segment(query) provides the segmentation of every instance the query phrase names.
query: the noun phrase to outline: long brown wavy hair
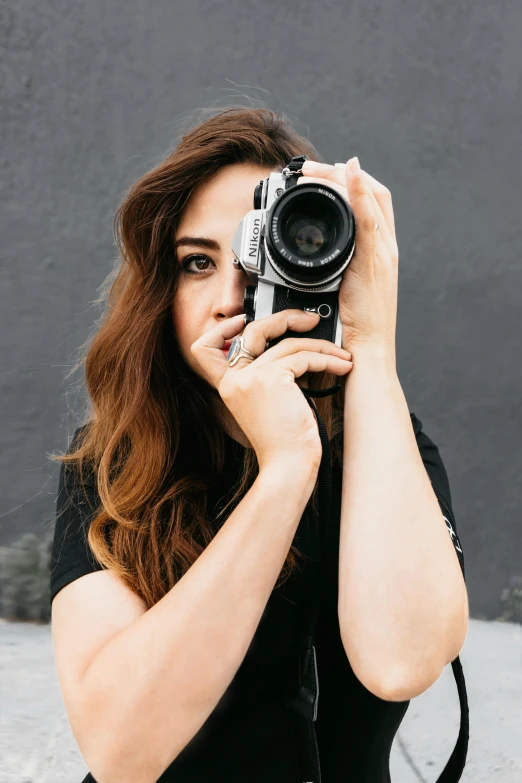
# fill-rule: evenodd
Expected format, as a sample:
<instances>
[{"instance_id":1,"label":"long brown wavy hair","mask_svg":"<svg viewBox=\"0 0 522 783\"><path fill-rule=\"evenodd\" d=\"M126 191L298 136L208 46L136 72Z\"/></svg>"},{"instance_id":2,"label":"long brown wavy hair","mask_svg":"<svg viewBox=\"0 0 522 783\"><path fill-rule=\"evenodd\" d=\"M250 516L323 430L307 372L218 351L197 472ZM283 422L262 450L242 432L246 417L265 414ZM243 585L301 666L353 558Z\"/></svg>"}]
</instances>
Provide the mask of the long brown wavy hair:
<instances>
[{"instance_id":1,"label":"long brown wavy hair","mask_svg":"<svg viewBox=\"0 0 522 783\"><path fill-rule=\"evenodd\" d=\"M52 455L52 459L65 463L64 468L96 488L100 502L89 526L88 543L99 564L117 573L126 585L150 607L160 600L192 565L214 536L207 514L207 492L223 468L225 452L224 432L217 419L209 385L186 365L177 345L172 316L172 304L179 272L173 240L184 209L193 191L222 167L235 163L250 163L280 171L293 156L303 154L322 161L314 146L294 129L287 116L265 108L224 107L185 131L176 147L159 164L138 179L124 195L114 217L114 233L120 255L106 282L101 301L105 308L94 332L83 347L84 354L75 369L84 365L89 409L80 435L65 455ZM314 401L326 426L334 460L342 461L342 449L336 436L342 432L343 392ZM259 473L255 450L246 448L243 472L232 496L219 515L238 504ZM309 374L309 389L323 389L340 382L344 389L344 378L326 372ZM292 545L280 574L281 584L290 576L302 554ZM311 501L316 504L317 483Z\"/></svg>"}]
</instances>

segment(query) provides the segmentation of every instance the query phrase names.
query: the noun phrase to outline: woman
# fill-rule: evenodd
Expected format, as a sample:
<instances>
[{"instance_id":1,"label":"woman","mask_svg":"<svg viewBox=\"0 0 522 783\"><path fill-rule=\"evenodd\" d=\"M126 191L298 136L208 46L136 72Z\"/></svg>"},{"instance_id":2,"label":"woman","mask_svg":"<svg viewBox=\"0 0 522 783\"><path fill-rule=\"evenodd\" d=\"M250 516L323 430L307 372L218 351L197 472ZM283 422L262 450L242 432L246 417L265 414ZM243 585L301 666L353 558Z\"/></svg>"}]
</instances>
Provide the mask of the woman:
<instances>
[{"instance_id":1,"label":"woman","mask_svg":"<svg viewBox=\"0 0 522 783\"><path fill-rule=\"evenodd\" d=\"M57 671L73 734L91 773L85 782L284 783L318 779L306 765L300 733L285 697L295 677L297 642L313 551L308 536L322 450L316 418L299 385L322 390L340 381L342 391L315 402L327 428L333 459L331 544L324 554L321 609L315 637L320 694L315 731L323 783L352 779L364 783L389 782L389 753L409 700L429 687L463 647L467 628L467 601L446 473L437 449L407 405L394 368L398 254L390 192L358 167L305 164L302 171L342 189L354 212L357 228L356 248L339 292L344 347L306 336L319 317L290 309L244 325L243 294L249 278L232 263L231 241L240 220L250 208L257 183L301 153L318 162L319 154L283 117L265 109L227 109L188 131L170 155L129 189L114 222L122 256L107 299L106 314L87 352L85 367L91 409L62 460L51 576L52 625ZM248 352L230 367L226 348L240 334ZM303 333L266 349L267 341L290 330Z\"/></svg>"}]
</instances>

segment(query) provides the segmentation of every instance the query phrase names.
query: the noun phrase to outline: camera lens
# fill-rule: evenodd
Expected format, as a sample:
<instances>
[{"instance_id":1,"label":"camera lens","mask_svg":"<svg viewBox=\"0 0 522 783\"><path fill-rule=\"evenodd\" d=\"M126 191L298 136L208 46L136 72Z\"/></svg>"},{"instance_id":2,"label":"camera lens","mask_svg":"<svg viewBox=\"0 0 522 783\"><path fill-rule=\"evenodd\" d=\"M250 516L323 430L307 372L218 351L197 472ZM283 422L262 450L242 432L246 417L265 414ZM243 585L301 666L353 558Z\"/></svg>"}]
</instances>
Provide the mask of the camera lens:
<instances>
[{"instance_id":1,"label":"camera lens","mask_svg":"<svg viewBox=\"0 0 522 783\"><path fill-rule=\"evenodd\" d=\"M345 267L353 251L355 239L355 222L353 214L347 202L335 189L313 183L291 187L276 199L267 214L266 249L272 265L279 275L288 281L296 281L313 287L322 285Z\"/></svg>"},{"instance_id":2,"label":"camera lens","mask_svg":"<svg viewBox=\"0 0 522 783\"><path fill-rule=\"evenodd\" d=\"M335 237L335 227L327 215L319 217L300 210L292 214L288 219L284 228L284 233L287 247L301 257L308 258L313 258L327 251L333 244Z\"/></svg>"}]
</instances>

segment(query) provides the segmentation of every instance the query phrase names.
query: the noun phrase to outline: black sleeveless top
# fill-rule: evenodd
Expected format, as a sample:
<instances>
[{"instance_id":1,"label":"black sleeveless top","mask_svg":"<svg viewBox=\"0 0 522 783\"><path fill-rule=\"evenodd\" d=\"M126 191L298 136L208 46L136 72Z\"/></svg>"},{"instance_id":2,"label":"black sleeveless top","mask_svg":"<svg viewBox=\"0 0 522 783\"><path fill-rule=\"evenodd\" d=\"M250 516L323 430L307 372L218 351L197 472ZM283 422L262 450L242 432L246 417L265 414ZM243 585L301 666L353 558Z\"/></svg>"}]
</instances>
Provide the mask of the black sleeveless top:
<instances>
[{"instance_id":1,"label":"black sleeveless top","mask_svg":"<svg viewBox=\"0 0 522 783\"><path fill-rule=\"evenodd\" d=\"M285 707L285 695L296 665L298 631L302 614L307 560L303 560L286 583L272 591L247 653L229 687L205 723L160 777L159 783L302 783L299 766L298 739L292 719ZM330 547L326 545L322 589L322 601L315 637L319 683L319 705L315 727L320 758L322 783L344 783L348 779L360 783L390 783L389 759L393 740L410 702L387 702L370 693L354 675L342 644L337 614L339 537L342 473L340 466L334 466L332 476ZM70 472L62 463L57 496L57 515L51 561L51 600L67 584L85 574L101 569L88 548L86 530L98 501L94 486L85 485L89 498L80 493ZM422 422L411 412L411 419L420 452L450 533L456 530L447 475L437 447L422 430ZM215 514L230 497L241 468L245 448L227 435L225 466L219 481L209 493L208 508ZM306 556L312 552L302 520L292 543ZM459 545L451 535L461 564L463 560ZM82 783L94 783L94 778L89 773Z\"/></svg>"}]
</instances>

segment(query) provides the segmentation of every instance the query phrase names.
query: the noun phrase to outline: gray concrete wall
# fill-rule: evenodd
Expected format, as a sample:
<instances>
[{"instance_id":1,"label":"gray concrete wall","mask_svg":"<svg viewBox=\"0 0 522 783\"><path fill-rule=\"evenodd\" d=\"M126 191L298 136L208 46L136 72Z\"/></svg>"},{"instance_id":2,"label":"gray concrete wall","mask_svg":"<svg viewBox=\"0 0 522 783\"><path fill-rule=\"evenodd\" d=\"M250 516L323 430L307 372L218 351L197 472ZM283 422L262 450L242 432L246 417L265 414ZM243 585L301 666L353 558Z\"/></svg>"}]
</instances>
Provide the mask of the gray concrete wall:
<instances>
[{"instance_id":1,"label":"gray concrete wall","mask_svg":"<svg viewBox=\"0 0 522 783\"><path fill-rule=\"evenodd\" d=\"M363 167L392 190L400 257L400 281L397 347L399 375L410 407L439 446L449 474L457 520L466 556L472 614L493 618L502 611L499 596L510 575L522 573L520 406L520 327L522 268L520 260L522 7L516 0L493 4L482 0L383 0L303 2L178 0L94 0L72 3L59 0L4 0L0 5L2 228L0 337L1 463L0 546L9 544L25 531L40 531L52 520L58 468L46 455L65 448L81 404L64 377L99 313L92 303L113 259L112 218L121 192L169 149L196 107L247 101L242 93L288 113L332 163L358 154Z\"/></svg>"}]
</instances>

